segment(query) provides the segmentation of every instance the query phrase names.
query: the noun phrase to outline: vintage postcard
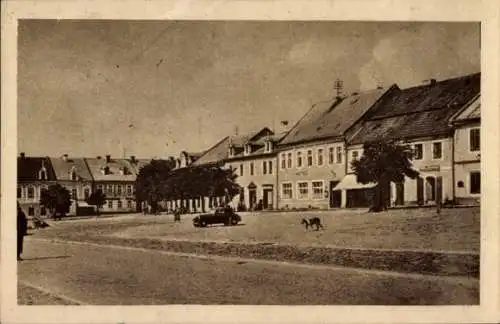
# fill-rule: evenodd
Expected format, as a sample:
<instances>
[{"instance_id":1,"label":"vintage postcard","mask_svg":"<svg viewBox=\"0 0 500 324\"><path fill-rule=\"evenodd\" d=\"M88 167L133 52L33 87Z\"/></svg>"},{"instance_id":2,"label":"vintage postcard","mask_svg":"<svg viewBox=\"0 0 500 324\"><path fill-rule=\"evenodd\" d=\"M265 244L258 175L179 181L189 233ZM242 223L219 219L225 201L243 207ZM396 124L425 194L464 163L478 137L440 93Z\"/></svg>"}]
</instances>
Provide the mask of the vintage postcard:
<instances>
[{"instance_id":1,"label":"vintage postcard","mask_svg":"<svg viewBox=\"0 0 500 324\"><path fill-rule=\"evenodd\" d=\"M498 56L499 6L494 2L285 1L281 2L153 1L112 2L7 1L2 4L2 323L247 323L492 322L500 319L499 280Z\"/></svg>"}]
</instances>

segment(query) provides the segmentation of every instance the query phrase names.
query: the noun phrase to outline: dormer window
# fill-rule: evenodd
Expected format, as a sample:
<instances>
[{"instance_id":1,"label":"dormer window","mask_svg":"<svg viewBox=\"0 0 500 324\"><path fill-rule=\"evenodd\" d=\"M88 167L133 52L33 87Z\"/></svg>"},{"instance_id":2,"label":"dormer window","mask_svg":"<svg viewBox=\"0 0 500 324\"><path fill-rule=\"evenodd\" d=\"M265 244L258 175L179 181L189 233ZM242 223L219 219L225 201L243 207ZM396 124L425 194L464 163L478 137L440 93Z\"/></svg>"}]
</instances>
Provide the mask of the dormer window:
<instances>
[{"instance_id":1,"label":"dormer window","mask_svg":"<svg viewBox=\"0 0 500 324\"><path fill-rule=\"evenodd\" d=\"M250 144L245 144L244 151L245 155L250 155L251 153L251 149L252 149Z\"/></svg>"},{"instance_id":2,"label":"dormer window","mask_svg":"<svg viewBox=\"0 0 500 324\"><path fill-rule=\"evenodd\" d=\"M106 175L110 174L110 170L109 166L105 166L105 167L101 169L101 170L104 175Z\"/></svg>"},{"instance_id":3,"label":"dormer window","mask_svg":"<svg viewBox=\"0 0 500 324\"><path fill-rule=\"evenodd\" d=\"M229 147L229 157L234 157L235 155L235 149L234 145L231 144Z\"/></svg>"},{"instance_id":4,"label":"dormer window","mask_svg":"<svg viewBox=\"0 0 500 324\"><path fill-rule=\"evenodd\" d=\"M42 167L42 168L39 172L39 180L47 180L47 172L45 168L46 167Z\"/></svg>"},{"instance_id":5,"label":"dormer window","mask_svg":"<svg viewBox=\"0 0 500 324\"><path fill-rule=\"evenodd\" d=\"M127 175L128 174L128 170L127 167L123 167L122 169L121 167L121 175Z\"/></svg>"},{"instance_id":6,"label":"dormer window","mask_svg":"<svg viewBox=\"0 0 500 324\"><path fill-rule=\"evenodd\" d=\"M273 144L272 146L273 143L270 141L266 141L265 144L265 152L268 153L272 152L273 146L272 148Z\"/></svg>"},{"instance_id":7,"label":"dormer window","mask_svg":"<svg viewBox=\"0 0 500 324\"><path fill-rule=\"evenodd\" d=\"M76 181L77 179L76 169L73 167L70 172L70 178L72 181Z\"/></svg>"}]
</instances>

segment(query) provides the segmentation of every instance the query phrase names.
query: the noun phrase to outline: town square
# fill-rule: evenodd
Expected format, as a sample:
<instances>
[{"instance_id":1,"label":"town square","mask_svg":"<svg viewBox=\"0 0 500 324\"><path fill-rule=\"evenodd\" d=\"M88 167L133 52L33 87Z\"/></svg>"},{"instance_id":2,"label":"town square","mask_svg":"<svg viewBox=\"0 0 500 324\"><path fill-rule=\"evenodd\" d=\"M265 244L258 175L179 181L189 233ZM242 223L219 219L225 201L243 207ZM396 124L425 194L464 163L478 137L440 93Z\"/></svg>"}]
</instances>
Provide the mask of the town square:
<instances>
[{"instance_id":1,"label":"town square","mask_svg":"<svg viewBox=\"0 0 500 324\"><path fill-rule=\"evenodd\" d=\"M478 305L480 300L481 206L481 111L480 24L451 22L220 21L28 20L19 21L18 149L17 164L18 248L18 304L23 305L167 305L171 304L236 305Z\"/></svg>"}]
</instances>

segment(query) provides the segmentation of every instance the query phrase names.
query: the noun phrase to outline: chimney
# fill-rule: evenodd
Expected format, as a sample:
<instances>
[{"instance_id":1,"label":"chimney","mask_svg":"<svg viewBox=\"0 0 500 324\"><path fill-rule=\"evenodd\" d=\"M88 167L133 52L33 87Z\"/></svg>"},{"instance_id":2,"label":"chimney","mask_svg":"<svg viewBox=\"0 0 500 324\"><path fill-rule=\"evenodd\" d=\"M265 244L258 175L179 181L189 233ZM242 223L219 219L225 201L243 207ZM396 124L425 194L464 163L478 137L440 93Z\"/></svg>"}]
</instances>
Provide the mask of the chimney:
<instances>
[{"instance_id":1,"label":"chimney","mask_svg":"<svg viewBox=\"0 0 500 324\"><path fill-rule=\"evenodd\" d=\"M131 157L130 155L130 159L132 163L135 163L136 162L136 158L133 154Z\"/></svg>"},{"instance_id":2,"label":"chimney","mask_svg":"<svg viewBox=\"0 0 500 324\"><path fill-rule=\"evenodd\" d=\"M20 156L23 160L25 157L25 152L21 152L20 155Z\"/></svg>"},{"instance_id":3,"label":"chimney","mask_svg":"<svg viewBox=\"0 0 500 324\"><path fill-rule=\"evenodd\" d=\"M109 163L111 159L111 155L106 155L106 163Z\"/></svg>"},{"instance_id":4,"label":"chimney","mask_svg":"<svg viewBox=\"0 0 500 324\"><path fill-rule=\"evenodd\" d=\"M437 81L436 79L430 79L430 85L436 85Z\"/></svg>"},{"instance_id":5,"label":"chimney","mask_svg":"<svg viewBox=\"0 0 500 324\"><path fill-rule=\"evenodd\" d=\"M101 156L99 156L95 157L99 160L101 159Z\"/></svg>"},{"instance_id":6,"label":"chimney","mask_svg":"<svg viewBox=\"0 0 500 324\"><path fill-rule=\"evenodd\" d=\"M68 160L68 154L64 154L63 157L63 159L66 163Z\"/></svg>"}]
</instances>

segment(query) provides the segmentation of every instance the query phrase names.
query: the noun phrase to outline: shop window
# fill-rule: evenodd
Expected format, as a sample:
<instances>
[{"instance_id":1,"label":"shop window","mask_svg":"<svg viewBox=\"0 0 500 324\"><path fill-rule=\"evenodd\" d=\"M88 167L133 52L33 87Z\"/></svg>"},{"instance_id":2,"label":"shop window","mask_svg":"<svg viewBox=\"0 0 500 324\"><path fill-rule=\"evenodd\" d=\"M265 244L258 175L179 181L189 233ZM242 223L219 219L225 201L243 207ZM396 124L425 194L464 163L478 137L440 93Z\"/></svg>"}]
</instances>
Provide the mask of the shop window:
<instances>
[{"instance_id":1,"label":"shop window","mask_svg":"<svg viewBox=\"0 0 500 324\"><path fill-rule=\"evenodd\" d=\"M480 194L481 190L481 181L480 172L471 172L470 175L470 193L473 194Z\"/></svg>"}]
</instances>

